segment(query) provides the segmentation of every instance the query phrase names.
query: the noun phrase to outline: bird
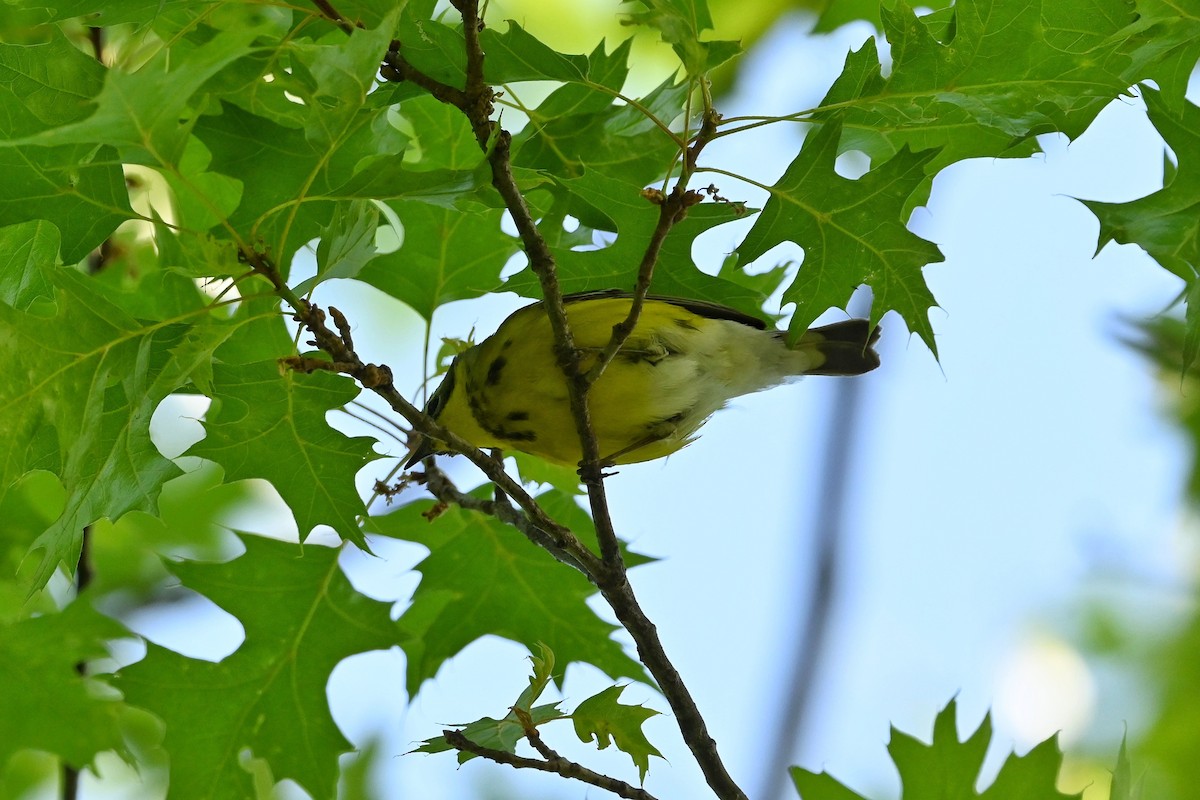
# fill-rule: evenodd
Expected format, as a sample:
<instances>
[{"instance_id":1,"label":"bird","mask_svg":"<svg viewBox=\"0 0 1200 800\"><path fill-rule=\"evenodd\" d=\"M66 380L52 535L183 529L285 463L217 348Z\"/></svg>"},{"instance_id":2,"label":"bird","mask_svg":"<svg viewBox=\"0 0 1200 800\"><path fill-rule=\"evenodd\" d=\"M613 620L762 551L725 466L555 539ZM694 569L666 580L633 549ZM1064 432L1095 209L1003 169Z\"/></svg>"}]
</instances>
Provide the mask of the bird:
<instances>
[{"instance_id":1,"label":"bird","mask_svg":"<svg viewBox=\"0 0 1200 800\"><path fill-rule=\"evenodd\" d=\"M808 330L789 348L783 331L768 328L763 320L717 303L648 294L634 328L586 395L603 468L667 457L694 441L702 425L732 398L764 390L802 375L856 376L871 371L881 363L874 347L881 330L864 319L848 319ZM556 357L551 326L542 301L511 313L490 337L458 354L424 408L425 413L476 447L521 451L559 465L580 466L582 451L564 374ZM628 317L634 294L616 289L567 294L562 300L583 372L589 370L612 337L613 327ZM446 453L445 444L416 432L405 470L436 453Z\"/></svg>"}]
</instances>

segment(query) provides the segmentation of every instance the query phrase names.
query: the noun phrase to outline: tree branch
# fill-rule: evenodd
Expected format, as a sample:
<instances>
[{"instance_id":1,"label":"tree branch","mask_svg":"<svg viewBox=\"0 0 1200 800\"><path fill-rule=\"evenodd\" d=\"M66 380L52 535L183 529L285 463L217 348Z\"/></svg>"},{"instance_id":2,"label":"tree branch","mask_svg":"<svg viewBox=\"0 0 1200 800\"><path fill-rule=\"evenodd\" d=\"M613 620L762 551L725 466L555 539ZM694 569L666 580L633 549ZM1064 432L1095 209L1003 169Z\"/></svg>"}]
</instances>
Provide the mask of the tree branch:
<instances>
[{"instance_id":1,"label":"tree branch","mask_svg":"<svg viewBox=\"0 0 1200 800\"><path fill-rule=\"evenodd\" d=\"M524 757L479 745L469 739L460 731L448 729L443 731L443 735L447 742L457 749L501 764L505 764L516 768L527 768L557 774L563 777L575 779L604 789L629 800L656 800L653 796L644 790L614 778L596 772L556 754L554 758L543 760Z\"/></svg>"},{"instance_id":2,"label":"tree branch","mask_svg":"<svg viewBox=\"0 0 1200 800\"><path fill-rule=\"evenodd\" d=\"M597 380L635 328L651 283L655 266L666 239L673 227L685 217L688 209L702 201L704 194L686 189L695 169L700 152L716 134L720 116L713 110L705 113L701 128L686 151L680 175L670 194L664 198L660 192L645 193L660 206L659 220L650 238L639 267L630 309L626 318L613 327L613 335L585 377L588 387Z\"/></svg>"},{"instance_id":3,"label":"tree branch","mask_svg":"<svg viewBox=\"0 0 1200 800\"><path fill-rule=\"evenodd\" d=\"M552 330L557 361L562 370L582 452L579 474L586 487L602 560L588 575L634 639L640 658L658 684L674 713L683 737L711 787L721 800L745 800L746 796L726 770L692 696L664 651L656 630L639 605L628 580L605 491L603 467L587 401L588 376L581 371L580 358L567 317L553 253L539 230L511 169L511 135L490 119L494 95L483 79L483 53L477 37L482 23L478 11L478 0L452 0L463 19L467 64L467 78L464 98L445 91L434 97L459 108L468 118L480 147L487 153L493 184L509 211L543 293L543 306ZM614 330L613 354L635 326L661 246L669 230L702 195L687 193L686 180L695 169L696 157L715 132L718 116L710 110L697 137L685 155L680 179L659 216L662 233L651 240L639 270L638 288L641 299L621 326L628 329L622 336ZM407 64L408 79L418 71Z\"/></svg>"},{"instance_id":4,"label":"tree branch","mask_svg":"<svg viewBox=\"0 0 1200 800\"><path fill-rule=\"evenodd\" d=\"M255 271L270 281L277 295L292 307L295 317L314 337L310 343L329 355L333 361L332 366L321 360L296 356L280 359L283 365L296 370L308 372L318 369L332 369L350 376L382 398L420 433L446 443L469 459L526 512L528 524L515 526L542 547L547 540L553 545L547 548L555 557L581 570L591 580L601 567L600 560L569 529L552 519L516 480L505 472L502 465L441 425L406 400L393 386L391 369L384 365L365 364L353 349L349 334L350 327L341 312L331 307L330 313L342 335L336 334L327 327L325 311L294 293L286 284L271 259L249 247L243 247L239 254Z\"/></svg>"},{"instance_id":5,"label":"tree branch","mask_svg":"<svg viewBox=\"0 0 1200 800\"><path fill-rule=\"evenodd\" d=\"M349 34L353 32L356 26L341 15L328 0L312 0L313 3L321 13L321 14L334 23L346 33Z\"/></svg>"},{"instance_id":6,"label":"tree branch","mask_svg":"<svg viewBox=\"0 0 1200 800\"><path fill-rule=\"evenodd\" d=\"M452 503L464 508L492 516L520 531L533 543L549 551L559 560L569 564L590 577L588 565L576 560L575 554L559 545L554 535L532 521L527 513L522 513L509 502L507 495L497 485L494 500L485 500L459 490L440 469L432 465L426 465L424 473L424 482L431 493L441 501Z\"/></svg>"},{"instance_id":7,"label":"tree branch","mask_svg":"<svg viewBox=\"0 0 1200 800\"><path fill-rule=\"evenodd\" d=\"M466 103L466 92L437 80L421 72L411 65L401 54L402 43L394 39L384 58L380 73L386 80L394 82L410 82L423 89L436 99L449 105L460 107Z\"/></svg>"}]
</instances>

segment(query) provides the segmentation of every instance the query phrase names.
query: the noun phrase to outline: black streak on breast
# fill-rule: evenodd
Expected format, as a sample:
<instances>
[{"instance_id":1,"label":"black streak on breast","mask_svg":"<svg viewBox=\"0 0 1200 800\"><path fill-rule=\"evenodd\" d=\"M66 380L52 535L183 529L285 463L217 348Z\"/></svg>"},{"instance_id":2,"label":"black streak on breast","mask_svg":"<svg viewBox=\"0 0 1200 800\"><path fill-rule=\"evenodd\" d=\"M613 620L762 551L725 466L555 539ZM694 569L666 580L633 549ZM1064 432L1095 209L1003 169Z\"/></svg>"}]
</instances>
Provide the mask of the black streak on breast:
<instances>
[{"instance_id":1,"label":"black streak on breast","mask_svg":"<svg viewBox=\"0 0 1200 800\"><path fill-rule=\"evenodd\" d=\"M498 384L500 380L502 372L507 363L505 356L497 356L491 363L488 368L486 379L486 384L490 386L494 386Z\"/></svg>"}]
</instances>

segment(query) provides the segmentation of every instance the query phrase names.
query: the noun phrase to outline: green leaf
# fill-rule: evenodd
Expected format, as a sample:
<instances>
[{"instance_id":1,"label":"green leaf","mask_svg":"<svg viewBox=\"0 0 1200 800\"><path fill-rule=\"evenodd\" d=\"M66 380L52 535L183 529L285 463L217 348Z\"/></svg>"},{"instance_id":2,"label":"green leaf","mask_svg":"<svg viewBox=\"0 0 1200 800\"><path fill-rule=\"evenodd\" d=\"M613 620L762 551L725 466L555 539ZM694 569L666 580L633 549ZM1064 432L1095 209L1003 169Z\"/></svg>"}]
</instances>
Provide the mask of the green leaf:
<instances>
[{"instance_id":1,"label":"green leaf","mask_svg":"<svg viewBox=\"0 0 1200 800\"><path fill-rule=\"evenodd\" d=\"M1136 243L1168 270L1186 280L1192 280L1200 267L1200 107L1187 102L1180 114L1172 112L1166 105L1160 93L1148 87L1141 87L1150 119L1176 156L1179 168L1171 180L1160 190L1142 198L1125 203L1082 201L1101 221L1098 249L1109 242Z\"/></svg>"},{"instance_id":2,"label":"green leaf","mask_svg":"<svg viewBox=\"0 0 1200 800\"><path fill-rule=\"evenodd\" d=\"M466 117L457 109L427 95L404 100L397 108L398 115L411 129L404 132L413 138L410 146L404 153L404 163L410 169L424 171L439 169L461 172L472 172L485 161L486 155L480 147Z\"/></svg>"},{"instance_id":3,"label":"green leaf","mask_svg":"<svg viewBox=\"0 0 1200 800\"><path fill-rule=\"evenodd\" d=\"M27 310L35 301L52 299L53 291L49 278L49 272L54 266L59 250L60 238L58 229L52 223L36 220L0 228L0 301L19 310Z\"/></svg>"},{"instance_id":4,"label":"green leaf","mask_svg":"<svg viewBox=\"0 0 1200 800\"><path fill-rule=\"evenodd\" d=\"M177 170L164 170L160 173L172 189L175 215L180 228L193 234L207 231L227 219L240 202L244 184L236 178L209 171L211 154L200 140L189 135Z\"/></svg>"},{"instance_id":5,"label":"green leaf","mask_svg":"<svg viewBox=\"0 0 1200 800\"><path fill-rule=\"evenodd\" d=\"M375 86L381 59L391 40L402 5L398 5L379 25L372 29L355 28L348 38L340 35L334 44L296 44L291 50L298 63L303 65L312 82L311 87L300 81L293 84L297 93L312 111L304 117L306 135L311 142L326 146L342 139L355 117L368 101L368 94Z\"/></svg>"},{"instance_id":6,"label":"green leaf","mask_svg":"<svg viewBox=\"0 0 1200 800\"><path fill-rule=\"evenodd\" d=\"M265 240L279 264L287 265L296 249L317 237L332 224L339 200L358 199L415 198L450 204L445 198L465 192L479 185L473 170L417 170L405 165L399 156L407 138L388 123L386 109L364 110L354 118L350 131L328 148L309 141L303 131L279 125L228 104L219 115L206 115L197 122L194 132L212 154L211 171L239 179L243 188L240 202L227 221L234 230L249 232Z\"/></svg>"},{"instance_id":7,"label":"green leaf","mask_svg":"<svg viewBox=\"0 0 1200 800\"><path fill-rule=\"evenodd\" d=\"M15 139L36 134L82 120L94 110L94 98L102 89L106 70L96 59L88 57L55 30L49 42L32 46L0 45L0 102L6 113L0 116L0 139Z\"/></svg>"},{"instance_id":8,"label":"green leaf","mask_svg":"<svg viewBox=\"0 0 1200 800\"><path fill-rule=\"evenodd\" d=\"M629 657L611 636L616 627L600 619L586 602L596 589L580 573L561 564L514 529L488 516L451 507L431 521L423 517L430 503L414 503L385 516L372 518L368 530L421 544L431 552L417 567L423 576L409 607L398 621L405 636L402 646L408 657L407 690L414 696L424 681L436 674L442 663L479 638L491 633L523 644L533 652L544 642L564 665L574 662L590 663L611 676L647 681L643 666ZM538 496L544 508L586 540L595 538L589 518L576 506L572 495L553 491Z\"/></svg>"},{"instance_id":9,"label":"green leaf","mask_svg":"<svg viewBox=\"0 0 1200 800\"><path fill-rule=\"evenodd\" d=\"M435 6L434 0L421 0L421 2L408 2L402 11L396 36L401 45L401 53L409 63L425 74L444 83L464 89L466 76L465 61L465 40L461 31L461 17L441 15L436 19L432 18ZM443 22L442 18L459 21L457 25L449 25Z\"/></svg>"},{"instance_id":10,"label":"green leaf","mask_svg":"<svg viewBox=\"0 0 1200 800\"><path fill-rule=\"evenodd\" d=\"M526 735L526 723L520 717L525 716L529 724L536 727L554 720L564 718L558 702L536 706L532 705L543 692L551 680L554 666L554 655L552 650L538 642L537 649L541 656L530 654L530 660L534 668L528 685L511 707L509 713L501 719L486 717L463 726L455 726L463 735L476 744L514 754L517 745ZM455 749L444 735L426 740L412 752L434 753ZM476 756L466 751L459 751L458 756L459 763L464 763Z\"/></svg>"},{"instance_id":11,"label":"green leaf","mask_svg":"<svg viewBox=\"0 0 1200 800\"><path fill-rule=\"evenodd\" d=\"M1023 3L1004 0L959 0L946 26L939 13L921 18L902 0L882 8L882 20L893 58L889 75L884 79L873 39L847 58L845 69L823 100L815 119L824 121L838 116L845 124L841 150L862 150L875 162L886 160L907 144L912 150L942 149L926 168L931 176L943 166L967 158L985 156L1025 156L1037 150L1033 135L1057 130L1077 138L1104 106L1140 78L1149 55L1128 26L1136 17L1128 0L1032 0Z\"/></svg>"},{"instance_id":12,"label":"green leaf","mask_svg":"<svg viewBox=\"0 0 1200 800\"><path fill-rule=\"evenodd\" d=\"M992 737L990 717L986 716L974 733L961 743L958 739L956 722L957 706L952 699L935 719L932 742L927 744L894 728L888 749L899 772L903 798L951 798L961 800L1081 800L1082 795L1067 795L1058 791L1056 785L1062 765L1062 755L1055 736L1037 745L1024 756L1009 755L992 784L981 792L976 791L984 758ZM824 773L818 774L794 767L791 772L802 800L866 800Z\"/></svg>"},{"instance_id":13,"label":"green leaf","mask_svg":"<svg viewBox=\"0 0 1200 800\"><path fill-rule=\"evenodd\" d=\"M582 742L590 742L594 738L599 749L604 749L611 743L631 757L639 772L639 780L643 781L649 768L649 756L663 757L660 751L649 742L641 729L645 721L659 712L644 707L621 704L618 700L624 689L625 685L614 685L583 701L571 715L577 734Z\"/></svg>"},{"instance_id":14,"label":"green leaf","mask_svg":"<svg viewBox=\"0 0 1200 800\"><path fill-rule=\"evenodd\" d=\"M100 595L113 591L155 603L164 581L174 582L163 563L163 553L169 553L206 561L227 558L233 550L233 534L223 522L256 500L256 487L246 482L222 483L222 470L212 463L203 464L164 484L158 503L158 515L132 511L115 522L99 521L89 528L88 554L93 570L89 589Z\"/></svg>"},{"instance_id":15,"label":"green leaf","mask_svg":"<svg viewBox=\"0 0 1200 800\"><path fill-rule=\"evenodd\" d=\"M213 373L216 392L213 407L205 418L206 438L194 445L188 454L213 460L225 468L227 480L262 478L271 482L292 511L303 540L319 524L329 524L341 537L366 547L358 521L367 511L353 481L358 470L378 456L372 451L373 440L368 437L349 437L327 424L326 412L346 406L361 390L351 379L318 371L310 376L283 371L276 361L260 361L247 364L215 366Z\"/></svg>"},{"instance_id":16,"label":"green leaf","mask_svg":"<svg viewBox=\"0 0 1200 800\"><path fill-rule=\"evenodd\" d=\"M975 797L975 789L992 734L990 716L985 716L977 730L965 741L959 742L957 738L957 705L954 699L935 718L932 743L927 745L914 737L892 728L888 750L901 776L904 797Z\"/></svg>"},{"instance_id":17,"label":"green leaf","mask_svg":"<svg viewBox=\"0 0 1200 800\"><path fill-rule=\"evenodd\" d=\"M547 484L567 494L582 494L578 470L549 462L534 456L516 451L507 454L514 459L519 474L523 482Z\"/></svg>"},{"instance_id":18,"label":"green leaf","mask_svg":"<svg viewBox=\"0 0 1200 800\"><path fill-rule=\"evenodd\" d=\"M865 797L849 789L825 772L815 773L800 767L791 767L789 771L799 796L804 800L868 800Z\"/></svg>"},{"instance_id":19,"label":"green leaf","mask_svg":"<svg viewBox=\"0 0 1200 800\"><path fill-rule=\"evenodd\" d=\"M108 69L102 90L94 97L94 112L85 118L23 136L7 136L12 144L34 144L42 146L75 145L99 142L119 147L124 160L154 166L178 164L196 114L188 105L207 80L228 64L245 53L260 31L254 24L246 24L216 33L201 45L179 42L174 47L162 49L136 72ZM247 15L248 22L257 16Z\"/></svg>"},{"instance_id":20,"label":"green leaf","mask_svg":"<svg viewBox=\"0 0 1200 800\"><path fill-rule=\"evenodd\" d=\"M245 554L224 564L176 563L169 567L184 583L239 619L245 630L245 640L232 655L217 663L188 658L151 643L145 659L121 670L115 681L127 700L156 714L166 725L165 747L171 753L170 796L193 798L254 797L251 776L238 763L244 748L254 757L266 760L275 779L291 778L313 797L333 797L336 786L339 754L353 749L331 717L326 692L331 671L347 656L395 645L397 631L389 616L389 604L367 598L352 587L338 567L338 549L314 546L307 547L244 535Z\"/></svg>"},{"instance_id":21,"label":"green leaf","mask_svg":"<svg viewBox=\"0 0 1200 800\"><path fill-rule=\"evenodd\" d=\"M516 20L506 20L505 31L500 31L495 28L485 28L480 35L482 46L487 55L484 66L486 79L491 85L536 80L551 80L566 83L587 83L591 65L590 58L582 55L569 55L557 52L530 34Z\"/></svg>"},{"instance_id":22,"label":"green leaf","mask_svg":"<svg viewBox=\"0 0 1200 800\"><path fill-rule=\"evenodd\" d=\"M1153 79L1159 87L1163 104L1177 114L1184 108L1189 80L1200 58L1200 8L1194 4L1174 2L1170 0L1137 0L1139 18L1134 27L1138 32L1132 39L1142 44L1146 66L1143 74L1137 77Z\"/></svg>"},{"instance_id":23,"label":"green leaf","mask_svg":"<svg viewBox=\"0 0 1200 800\"><path fill-rule=\"evenodd\" d=\"M560 183L574 198L594 209L601 209L613 221L605 223L617 230L616 242L598 249L575 249L570 241L552 248L558 266L560 284L565 292L634 287L638 269L646 244L658 222L659 207L642 196L641 186L612 178L597 171ZM768 295L763 286L746 286L741 281L708 275L697 268L692 257L692 246L696 237L712 227L740 218L743 212L730 204L700 204L688 210L687 216L673 228L664 245L654 274L652 293L721 303L752 315L763 316L762 306ZM503 288L525 296L540 297L540 284L528 268L505 282Z\"/></svg>"},{"instance_id":24,"label":"green leaf","mask_svg":"<svg viewBox=\"0 0 1200 800\"><path fill-rule=\"evenodd\" d=\"M1163 188L1145 197L1125 203L1082 201L1100 220L1098 250L1111 241L1137 244L1164 267L1188 283L1188 332L1184 350L1185 367L1192 363L1200 346L1200 320L1195 311L1197 277L1200 273L1200 107L1187 102L1180 113L1171 111L1159 92L1144 86L1142 91L1150 118L1178 159L1178 170Z\"/></svg>"},{"instance_id":25,"label":"green leaf","mask_svg":"<svg viewBox=\"0 0 1200 800\"><path fill-rule=\"evenodd\" d=\"M771 189L770 199L737 251L743 262L752 262L783 241L792 241L804 248L805 256L796 279L784 292L783 301L797 303L789 331L796 338L822 313L832 307L845 307L858 285L869 285L875 294L869 318L876 323L888 309L898 311L910 329L919 335L936 357L937 350L927 312L936 303L921 274L922 266L943 260L937 246L910 233L904 223L906 199L923 180L925 167L937 155L933 150L915 154L906 149L856 180L843 179L834 172L840 128L832 123L810 133L801 152Z\"/></svg>"},{"instance_id":26,"label":"green leaf","mask_svg":"<svg viewBox=\"0 0 1200 800\"><path fill-rule=\"evenodd\" d=\"M1109 800L1141 800L1143 793L1143 785L1141 780L1135 782L1132 776L1132 769L1127 753L1126 742L1127 736L1123 736L1120 746L1116 765L1114 769L1109 792Z\"/></svg>"},{"instance_id":27,"label":"green leaf","mask_svg":"<svg viewBox=\"0 0 1200 800\"><path fill-rule=\"evenodd\" d=\"M160 455L149 439L149 420L159 401L177 387L171 376L160 373L187 326L141 323L97 295L86 277L68 269L52 274L58 315L44 318L0 305L0 362L6 366L6 380L0 382L0 437L7 451L0 465L0 494L29 469L48 469L58 474L68 494L63 512L32 545L43 551L32 588L43 586L60 562L73 574L84 527L100 517L116 518L130 510L153 512L160 484L179 473L176 466Z\"/></svg>"},{"instance_id":28,"label":"green leaf","mask_svg":"<svg viewBox=\"0 0 1200 800\"><path fill-rule=\"evenodd\" d=\"M871 23L877 28L881 28L880 9L880 0L822 0L816 5L821 8L820 15L813 29L813 33L828 33L841 26L857 20L863 20ZM921 5L935 10L942 7L945 0L939 2L925 2Z\"/></svg>"},{"instance_id":29,"label":"green leaf","mask_svg":"<svg viewBox=\"0 0 1200 800\"><path fill-rule=\"evenodd\" d=\"M478 745L503 752L514 753L517 745L525 736L524 727L513 712L501 719L486 717L462 726L453 726L468 739ZM534 707L528 712L531 723L534 727L565 717L558 702ZM410 752L430 754L457 750L443 735L425 740L422 744ZM475 754L465 751L458 751L458 760L460 764L475 758Z\"/></svg>"},{"instance_id":30,"label":"green leaf","mask_svg":"<svg viewBox=\"0 0 1200 800\"><path fill-rule=\"evenodd\" d=\"M531 653L529 659L533 667L533 673L530 677L528 686L523 690L512 708L527 712L532 710L534 702L539 698L551 681L554 671L555 659L553 651L540 642L536 645L537 655Z\"/></svg>"},{"instance_id":31,"label":"green leaf","mask_svg":"<svg viewBox=\"0 0 1200 800\"><path fill-rule=\"evenodd\" d=\"M100 26L110 26L126 23L144 23L146 19L172 11L183 9L199 14L207 10L207 6L218 4L219 0L115 0L56 0L52 7L44 9L50 13L49 20L64 20L87 15L89 24Z\"/></svg>"},{"instance_id":32,"label":"green leaf","mask_svg":"<svg viewBox=\"0 0 1200 800\"><path fill-rule=\"evenodd\" d=\"M362 269L359 279L402 301L428 320L440 305L455 300L477 297L497 289L500 284L500 273L508 259L519 250L518 241L501 230L502 211L478 206L462 210L437 207L426 203L394 201L390 204L404 226L404 241L398 250L375 258Z\"/></svg>"},{"instance_id":33,"label":"green leaf","mask_svg":"<svg viewBox=\"0 0 1200 800\"><path fill-rule=\"evenodd\" d=\"M663 83L635 105L613 105L612 92L620 88L627 76L628 41L605 57L600 48L588 58L603 60L593 71L595 78L586 86L575 84L565 85L549 95L537 108L530 111L530 123L513 140L513 164L519 168L544 171L557 176L579 177L587 170L602 170L608 177L642 185L660 180L679 151L679 143L662 129L681 115L687 90L686 84ZM610 87L610 92L594 90L592 84Z\"/></svg>"},{"instance_id":34,"label":"green leaf","mask_svg":"<svg viewBox=\"0 0 1200 800\"><path fill-rule=\"evenodd\" d=\"M1002 766L993 784L979 796L981 800L1010 800L1014 798L1028 798L1039 800L1082 800L1082 794L1064 794L1056 788L1057 779L1062 767L1063 756L1058 744L1056 735L1037 745L1024 756L1010 754Z\"/></svg>"},{"instance_id":35,"label":"green leaf","mask_svg":"<svg viewBox=\"0 0 1200 800\"><path fill-rule=\"evenodd\" d=\"M125 180L116 152L113 148L90 145L63 147L0 147L0 173L5 177L0 183L0 218L9 224L35 220L49 220L58 228L61 239L61 259L67 263L76 263L97 247L123 222L135 216L130 206Z\"/></svg>"},{"instance_id":36,"label":"green leaf","mask_svg":"<svg viewBox=\"0 0 1200 800\"><path fill-rule=\"evenodd\" d=\"M345 279L357 277L365 265L377 255L376 243L379 215L378 207L369 201L355 200L343 205L329 228L325 229L318 245L316 255L317 275L295 286L294 290L297 294L306 295L319 283L332 279Z\"/></svg>"},{"instance_id":37,"label":"green leaf","mask_svg":"<svg viewBox=\"0 0 1200 800\"><path fill-rule=\"evenodd\" d=\"M102 691L98 680L78 674L77 664L109 655L104 642L129 635L122 625L96 612L85 599L77 599L62 611L0 625L0 698L0 765L4 765L15 752L24 748L53 752L77 770L88 766L99 752L115 751L128 759L121 728L121 718L127 706L110 691Z\"/></svg>"},{"instance_id":38,"label":"green leaf","mask_svg":"<svg viewBox=\"0 0 1200 800\"><path fill-rule=\"evenodd\" d=\"M713 21L709 12L707 0L627 0L627 6L639 7L643 10L626 9L629 22L658 29L664 42L670 44L683 65L688 77L696 77L702 75L741 53L740 43L731 41L701 41L702 32L713 28Z\"/></svg>"}]
</instances>

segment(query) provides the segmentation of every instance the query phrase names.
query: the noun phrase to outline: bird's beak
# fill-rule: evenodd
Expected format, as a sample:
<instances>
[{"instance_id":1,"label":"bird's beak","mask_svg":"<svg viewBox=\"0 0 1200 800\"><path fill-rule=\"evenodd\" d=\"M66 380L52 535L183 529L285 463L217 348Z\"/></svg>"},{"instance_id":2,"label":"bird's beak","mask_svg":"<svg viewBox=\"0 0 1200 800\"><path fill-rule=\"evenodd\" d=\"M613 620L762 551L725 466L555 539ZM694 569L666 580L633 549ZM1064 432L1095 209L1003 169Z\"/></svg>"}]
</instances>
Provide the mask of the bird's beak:
<instances>
[{"instance_id":1,"label":"bird's beak","mask_svg":"<svg viewBox=\"0 0 1200 800\"><path fill-rule=\"evenodd\" d=\"M405 463L403 469L407 470L413 467L417 463L428 457L433 455L436 451L435 441L422 434L414 433L416 439L416 443L409 457Z\"/></svg>"}]
</instances>

